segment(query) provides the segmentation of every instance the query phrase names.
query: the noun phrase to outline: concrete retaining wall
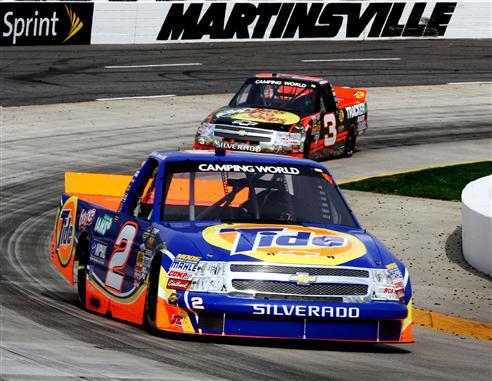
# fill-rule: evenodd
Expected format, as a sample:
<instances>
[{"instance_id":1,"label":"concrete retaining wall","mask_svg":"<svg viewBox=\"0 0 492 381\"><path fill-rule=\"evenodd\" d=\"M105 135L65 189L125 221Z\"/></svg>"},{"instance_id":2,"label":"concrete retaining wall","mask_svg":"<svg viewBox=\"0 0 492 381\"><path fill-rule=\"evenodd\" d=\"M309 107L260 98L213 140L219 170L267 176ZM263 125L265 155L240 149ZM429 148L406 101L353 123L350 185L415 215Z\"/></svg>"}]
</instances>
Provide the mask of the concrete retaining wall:
<instances>
[{"instance_id":1,"label":"concrete retaining wall","mask_svg":"<svg viewBox=\"0 0 492 381\"><path fill-rule=\"evenodd\" d=\"M14 1L0 1L0 45L111 44L147 44L181 42L279 41L300 40L363 40L386 39L474 38L492 38L492 2L488 0L435 0L431 1L379 0L362 1L352 0L309 1L141 1L135 2L95 0L93 2L67 1L26 2ZM308 50L305 57L310 57Z\"/></svg>"},{"instance_id":2,"label":"concrete retaining wall","mask_svg":"<svg viewBox=\"0 0 492 381\"><path fill-rule=\"evenodd\" d=\"M327 2L315 1L232 1L137 2L133 3L95 2L92 38L92 44L135 44L186 42L200 42L314 40L356 40L444 38L492 38L492 23L491 19L492 3L488 0L464 0L452 2L442 0L423 2L398 0L392 1L373 0L362 1L332 0Z\"/></svg>"}]
</instances>

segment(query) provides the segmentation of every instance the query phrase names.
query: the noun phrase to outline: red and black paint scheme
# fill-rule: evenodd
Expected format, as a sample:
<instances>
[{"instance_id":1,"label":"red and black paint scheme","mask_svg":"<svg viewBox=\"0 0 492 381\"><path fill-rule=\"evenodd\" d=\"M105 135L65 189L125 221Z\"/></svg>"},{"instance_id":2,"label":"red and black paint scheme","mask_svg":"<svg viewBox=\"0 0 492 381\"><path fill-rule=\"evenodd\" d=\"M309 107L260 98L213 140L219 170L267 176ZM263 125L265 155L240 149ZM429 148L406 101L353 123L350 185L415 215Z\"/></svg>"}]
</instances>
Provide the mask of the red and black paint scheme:
<instances>
[{"instance_id":1,"label":"red and black paint scheme","mask_svg":"<svg viewBox=\"0 0 492 381\"><path fill-rule=\"evenodd\" d=\"M214 149L218 147L231 150L281 154L318 160L345 155L350 156L354 153L357 136L366 132L368 126L367 115L366 90L344 87L333 86L327 81L321 78L286 74L266 73L248 79L232 99L229 104L215 111L206 118L198 129L194 143L194 149Z\"/></svg>"},{"instance_id":2,"label":"red and black paint scheme","mask_svg":"<svg viewBox=\"0 0 492 381\"><path fill-rule=\"evenodd\" d=\"M133 176L66 173L65 193L61 198L51 245L51 260L77 290L83 307L91 311L160 330L187 334L377 342L412 342L412 292L407 269L380 242L361 227L326 168L314 161L277 155L203 151L157 152L150 154Z\"/></svg>"}]
</instances>

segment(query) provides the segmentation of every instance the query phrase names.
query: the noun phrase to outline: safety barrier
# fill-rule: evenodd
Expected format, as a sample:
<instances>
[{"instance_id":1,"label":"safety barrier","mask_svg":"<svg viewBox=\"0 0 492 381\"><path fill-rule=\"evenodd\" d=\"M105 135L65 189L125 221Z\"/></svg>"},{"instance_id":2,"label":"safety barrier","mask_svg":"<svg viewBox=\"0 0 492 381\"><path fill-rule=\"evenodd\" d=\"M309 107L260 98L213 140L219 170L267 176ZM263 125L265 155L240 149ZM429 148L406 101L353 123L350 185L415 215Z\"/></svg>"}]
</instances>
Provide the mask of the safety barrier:
<instances>
[{"instance_id":1,"label":"safety barrier","mask_svg":"<svg viewBox=\"0 0 492 381\"><path fill-rule=\"evenodd\" d=\"M488 0L433 1L428 2L396 0L392 1L377 0L365 1L332 0L328 1L178 1L157 2L153 1L119 2L98 1L92 2L0 2L0 45L80 44L140 44L182 42L273 41L298 40L348 40L453 38L490 38L492 27L492 2Z\"/></svg>"},{"instance_id":2,"label":"safety barrier","mask_svg":"<svg viewBox=\"0 0 492 381\"><path fill-rule=\"evenodd\" d=\"M463 254L465 259L471 266L484 273L492 276L492 176L488 176L474 181L468 184L462 192L462 236Z\"/></svg>"}]
</instances>

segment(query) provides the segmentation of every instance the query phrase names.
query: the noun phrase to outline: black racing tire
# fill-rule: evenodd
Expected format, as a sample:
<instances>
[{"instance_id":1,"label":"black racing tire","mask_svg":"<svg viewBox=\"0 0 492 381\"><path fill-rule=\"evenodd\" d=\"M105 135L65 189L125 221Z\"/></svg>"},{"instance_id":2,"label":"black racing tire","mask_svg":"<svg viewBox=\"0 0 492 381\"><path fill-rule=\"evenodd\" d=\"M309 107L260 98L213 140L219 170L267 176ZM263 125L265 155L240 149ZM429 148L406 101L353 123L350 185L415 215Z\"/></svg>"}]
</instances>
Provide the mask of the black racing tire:
<instances>
[{"instance_id":1,"label":"black racing tire","mask_svg":"<svg viewBox=\"0 0 492 381\"><path fill-rule=\"evenodd\" d=\"M159 278L161 263L161 254L155 254L151 264L151 267L148 276L148 286L147 295L145 303L144 316L144 325L148 331L155 331L155 324L157 307L158 293Z\"/></svg>"},{"instance_id":2,"label":"black racing tire","mask_svg":"<svg viewBox=\"0 0 492 381\"><path fill-rule=\"evenodd\" d=\"M310 159L310 155L312 140L311 130L309 129L310 130L306 131L306 137L304 142L303 151L303 157L306 159Z\"/></svg>"},{"instance_id":3,"label":"black racing tire","mask_svg":"<svg viewBox=\"0 0 492 381\"><path fill-rule=\"evenodd\" d=\"M87 240L83 240L77 248L76 260L73 266L77 266L77 290L81 307L86 310L86 293L87 273L87 268L89 257L89 244Z\"/></svg>"},{"instance_id":4,"label":"black racing tire","mask_svg":"<svg viewBox=\"0 0 492 381\"><path fill-rule=\"evenodd\" d=\"M345 139L344 155L348 157L352 156L355 151L356 141L356 137L355 128L351 127L349 130L346 140Z\"/></svg>"}]
</instances>

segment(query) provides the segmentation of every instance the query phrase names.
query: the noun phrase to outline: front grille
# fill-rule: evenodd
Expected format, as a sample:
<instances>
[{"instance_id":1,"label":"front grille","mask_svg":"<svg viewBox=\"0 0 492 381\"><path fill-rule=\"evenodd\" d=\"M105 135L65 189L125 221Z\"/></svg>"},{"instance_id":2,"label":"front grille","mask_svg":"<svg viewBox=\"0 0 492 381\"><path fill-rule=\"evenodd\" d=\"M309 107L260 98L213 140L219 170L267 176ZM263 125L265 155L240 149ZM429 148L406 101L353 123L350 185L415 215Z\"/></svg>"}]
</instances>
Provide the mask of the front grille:
<instances>
[{"instance_id":1,"label":"front grille","mask_svg":"<svg viewBox=\"0 0 492 381\"><path fill-rule=\"evenodd\" d=\"M235 142L258 142L256 143L263 142L269 142L272 140L268 137L264 137L252 136L247 135L245 136L241 136L237 134L232 133L228 133L220 131L216 131L214 135L217 137L219 137L227 139L234 139Z\"/></svg>"},{"instance_id":2,"label":"front grille","mask_svg":"<svg viewBox=\"0 0 492 381\"><path fill-rule=\"evenodd\" d=\"M270 300L274 300L301 301L306 302L304 301L319 302L343 302L343 297L339 296L334 296L326 297L316 296L294 295L288 295L270 294L263 293L255 295L255 299Z\"/></svg>"},{"instance_id":3,"label":"front grille","mask_svg":"<svg viewBox=\"0 0 492 381\"><path fill-rule=\"evenodd\" d=\"M236 141L266 142L271 142L274 132L269 130L262 129L258 129L246 127L225 125L215 125L214 136L229 139L233 139Z\"/></svg>"},{"instance_id":4,"label":"front grille","mask_svg":"<svg viewBox=\"0 0 492 381\"><path fill-rule=\"evenodd\" d=\"M369 278L369 273L367 270L329 267L311 267L289 266L265 265L232 264L230 268L232 272L261 273L289 274L304 273L315 276L331 276L352 277Z\"/></svg>"},{"instance_id":5,"label":"front grille","mask_svg":"<svg viewBox=\"0 0 492 381\"><path fill-rule=\"evenodd\" d=\"M233 287L237 290L244 291L252 291L258 293L272 293L298 295L324 295L328 296L353 295L366 295L368 290L368 286L363 284L337 284L317 283L305 286L289 282L266 281L256 280L233 280L232 283Z\"/></svg>"}]
</instances>

